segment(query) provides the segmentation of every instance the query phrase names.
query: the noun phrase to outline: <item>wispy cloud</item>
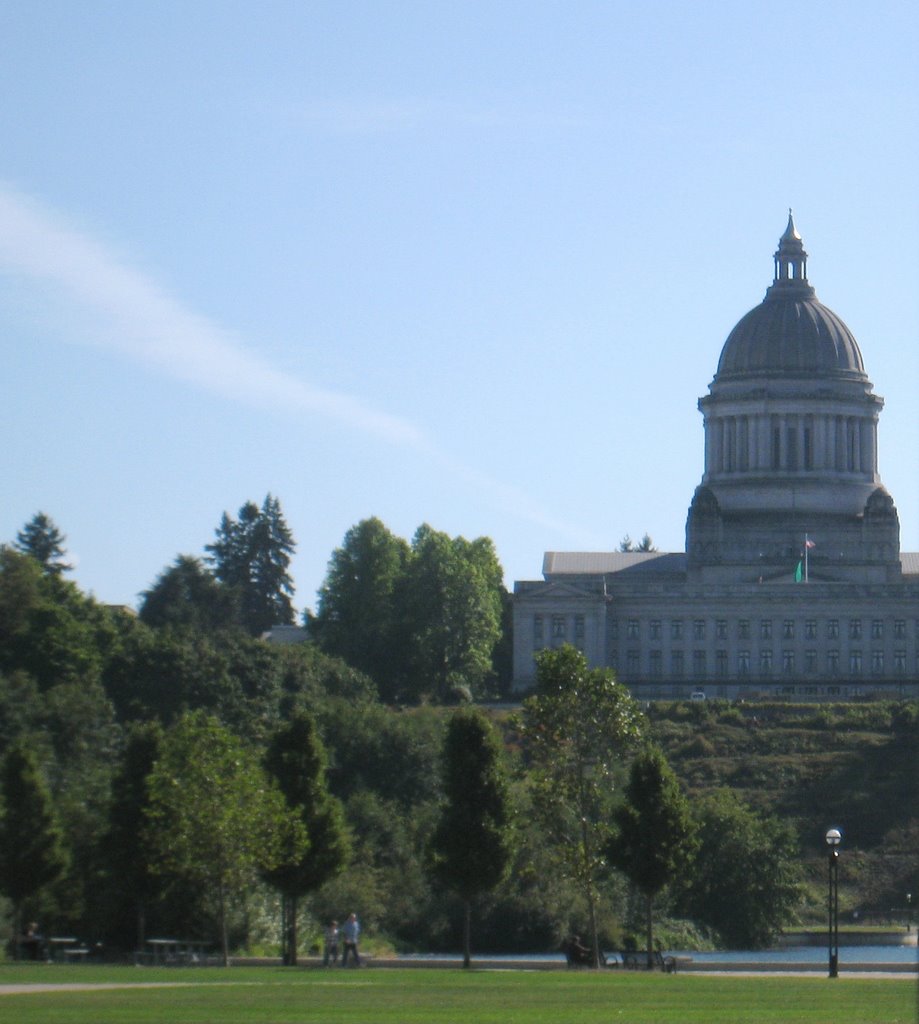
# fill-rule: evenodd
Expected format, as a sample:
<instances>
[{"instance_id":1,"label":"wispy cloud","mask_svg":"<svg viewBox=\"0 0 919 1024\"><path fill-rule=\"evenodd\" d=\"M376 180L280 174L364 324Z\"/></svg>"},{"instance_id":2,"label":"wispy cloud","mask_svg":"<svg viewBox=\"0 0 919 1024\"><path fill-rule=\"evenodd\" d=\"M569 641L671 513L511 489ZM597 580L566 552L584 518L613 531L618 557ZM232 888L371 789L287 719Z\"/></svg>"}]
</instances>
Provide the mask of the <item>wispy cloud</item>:
<instances>
[{"instance_id":1,"label":"wispy cloud","mask_svg":"<svg viewBox=\"0 0 919 1024\"><path fill-rule=\"evenodd\" d=\"M389 444L413 451L439 465L451 479L461 479L507 513L576 539L582 531L556 520L520 491L464 465L435 445L423 431L406 419L383 412L352 395L314 385L279 370L226 329L186 307L122 255L28 197L0 181L0 270L36 283L49 300L48 308L59 308L61 296L94 314L91 341L163 373L234 401L292 415L319 415Z\"/></svg>"},{"instance_id":2,"label":"wispy cloud","mask_svg":"<svg viewBox=\"0 0 919 1024\"><path fill-rule=\"evenodd\" d=\"M0 183L0 263L9 271L26 276L57 293L65 293L103 318L95 341L206 390L250 405L323 415L387 441L424 450L430 445L418 428L405 419L379 411L351 395L315 386L278 370L221 326L189 309L118 254L13 189Z\"/></svg>"}]
</instances>

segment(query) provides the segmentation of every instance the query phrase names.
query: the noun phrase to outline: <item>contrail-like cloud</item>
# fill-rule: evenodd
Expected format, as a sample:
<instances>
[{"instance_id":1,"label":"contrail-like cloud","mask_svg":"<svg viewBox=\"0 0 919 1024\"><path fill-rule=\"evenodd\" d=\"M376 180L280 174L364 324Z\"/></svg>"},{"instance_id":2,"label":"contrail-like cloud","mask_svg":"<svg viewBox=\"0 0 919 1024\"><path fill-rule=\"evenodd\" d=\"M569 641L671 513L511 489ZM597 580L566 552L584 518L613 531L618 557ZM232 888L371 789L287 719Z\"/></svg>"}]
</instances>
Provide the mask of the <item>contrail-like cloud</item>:
<instances>
[{"instance_id":1,"label":"contrail-like cloud","mask_svg":"<svg viewBox=\"0 0 919 1024\"><path fill-rule=\"evenodd\" d=\"M296 415L321 415L392 445L413 450L440 465L452 478L460 478L491 497L491 502L522 519L575 538L583 531L555 520L520 491L460 463L433 444L421 429L406 419L379 411L354 396L315 386L277 369L223 327L187 308L118 253L5 183L0 182L0 269L38 283L48 297L50 307L57 307L62 295L95 313L99 323L92 333L92 342L206 390L245 404Z\"/></svg>"},{"instance_id":2,"label":"contrail-like cloud","mask_svg":"<svg viewBox=\"0 0 919 1024\"><path fill-rule=\"evenodd\" d=\"M212 321L188 309L149 278L101 244L7 186L0 183L0 264L57 292L63 292L102 316L109 328L96 336L96 342L204 389L250 405L324 415L389 442L422 450L431 448L421 432L409 421L374 409L350 395L316 387L280 371Z\"/></svg>"}]
</instances>

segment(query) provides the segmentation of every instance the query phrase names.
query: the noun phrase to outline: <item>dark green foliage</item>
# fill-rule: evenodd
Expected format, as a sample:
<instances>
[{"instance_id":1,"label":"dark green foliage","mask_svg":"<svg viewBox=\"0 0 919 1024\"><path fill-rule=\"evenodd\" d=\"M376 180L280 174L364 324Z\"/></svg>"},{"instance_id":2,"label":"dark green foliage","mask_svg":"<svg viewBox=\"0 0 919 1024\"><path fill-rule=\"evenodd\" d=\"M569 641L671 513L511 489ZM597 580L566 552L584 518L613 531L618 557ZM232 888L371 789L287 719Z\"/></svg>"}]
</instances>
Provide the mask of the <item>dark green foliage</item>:
<instances>
[{"instance_id":1,"label":"dark green foliage","mask_svg":"<svg viewBox=\"0 0 919 1024\"><path fill-rule=\"evenodd\" d=\"M431 871L435 878L461 898L464 905L463 954L466 968L470 962L470 906L474 897L495 887L505 875L511 857L509 792L502 768L500 747L488 721L478 710L470 709L454 713L449 720L442 758L444 800L439 819L431 840Z\"/></svg>"},{"instance_id":2,"label":"dark green foliage","mask_svg":"<svg viewBox=\"0 0 919 1024\"><path fill-rule=\"evenodd\" d=\"M309 841L307 847L282 848L278 863L264 874L269 883L280 891L287 904L288 927L285 931L285 963L295 966L297 962L297 904L299 899L339 873L345 866L349 853L342 806L328 791L326 783L326 754L311 716L299 710L271 737L265 757L265 765L269 774L277 783L290 810L300 818Z\"/></svg>"},{"instance_id":3,"label":"dark green foliage","mask_svg":"<svg viewBox=\"0 0 919 1024\"><path fill-rule=\"evenodd\" d=\"M142 949L145 939L146 922L151 903L162 887L162 880L153 871L151 865L151 847L145 834L149 799L148 778L158 757L162 741L162 730L156 722L134 726L129 733L113 778L108 830L103 843L103 858L109 880L107 899L110 916L109 936L118 940L126 948Z\"/></svg>"},{"instance_id":4,"label":"dark green foliage","mask_svg":"<svg viewBox=\"0 0 919 1024\"><path fill-rule=\"evenodd\" d=\"M71 570L72 566L63 561L66 552L64 546L66 538L57 527L53 520L43 512L39 511L33 517L17 535L16 548L22 553L35 559L46 574L57 575Z\"/></svg>"},{"instance_id":5,"label":"dark green foliage","mask_svg":"<svg viewBox=\"0 0 919 1024\"><path fill-rule=\"evenodd\" d=\"M221 584L199 559L189 555L178 555L173 565L163 571L150 589L143 593L139 613L140 620L150 626L160 628L167 627L187 630L199 633L212 633L237 626L240 620L239 593L234 588Z\"/></svg>"},{"instance_id":6,"label":"dark green foliage","mask_svg":"<svg viewBox=\"0 0 919 1024\"><path fill-rule=\"evenodd\" d=\"M646 899L646 947L650 967L653 948L653 901L655 896L681 872L690 866L694 846L693 827L688 802L675 775L659 749L650 745L642 750L632 763L625 791L625 802L617 809L614 819L617 831L608 847L609 862L624 872Z\"/></svg>"},{"instance_id":7,"label":"dark green foliage","mask_svg":"<svg viewBox=\"0 0 919 1024\"><path fill-rule=\"evenodd\" d=\"M757 815L748 809L729 791L720 791L703 800L696 813L699 846L694 869L682 885L681 906L689 916L718 932L728 948L761 948L770 944L792 917L801 897L799 852L792 831L776 818Z\"/></svg>"},{"instance_id":8,"label":"dark green foliage","mask_svg":"<svg viewBox=\"0 0 919 1024\"><path fill-rule=\"evenodd\" d=\"M241 623L252 635L259 636L273 625L293 623L294 615L291 599L294 589L288 569L295 544L291 533L284 519L278 499L268 493L260 508L250 500L240 508L238 520L225 512L216 531L216 540L206 548L217 579L238 594Z\"/></svg>"},{"instance_id":9,"label":"dark green foliage","mask_svg":"<svg viewBox=\"0 0 919 1024\"><path fill-rule=\"evenodd\" d=\"M317 615L308 622L310 633L325 651L340 657L356 668L369 674L376 680L384 699L392 700L398 695L404 660L399 627L400 615L397 603L397 586L404 572L409 555L409 546L389 531L379 519L372 518L362 521L348 531L341 546L332 555L325 581L320 591Z\"/></svg>"},{"instance_id":10,"label":"dark green foliage","mask_svg":"<svg viewBox=\"0 0 919 1024\"><path fill-rule=\"evenodd\" d=\"M22 931L24 903L64 875L68 863L60 830L55 817L50 794L41 776L36 760L30 751L20 746L14 746L6 754L0 768L0 890L13 904L13 945Z\"/></svg>"},{"instance_id":11,"label":"dark green foliage","mask_svg":"<svg viewBox=\"0 0 919 1024\"><path fill-rule=\"evenodd\" d=\"M616 765L641 735L643 721L638 706L608 670L590 669L582 652L567 644L559 649L542 651L537 660L537 694L524 703L523 732L536 811L540 816L550 842L559 855L559 864L582 892L587 910L595 966L600 966L596 907L598 880L605 866L603 853L610 836L610 808Z\"/></svg>"},{"instance_id":12,"label":"dark green foliage","mask_svg":"<svg viewBox=\"0 0 919 1024\"><path fill-rule=\"evenodd\" d=\"M383 699L418 701L430 697L444 702L455 685L465 685L479 697L495 687L494 653L501 633L504 591L501 570L491 541L483 537L470 542L461 537L452 538L425 525L419 528L410 547L392 535L378 519L364 520L347 533L343 546L334 553L320 596L319 613L308 621L310 631L324 650L339 655L374 677Z\"/></svg>"},{"instance_id":13,"label":"dark green foliage","mask_svg":"<svg viewBox=\"0 0 919 1024\"><path fill-rule=\"evenodd\" d=\"M227 914L231 903L244 893L260 872L269 871L278 864L282 855L293 860L306 848L307 839L300 816L291 812L277 787L272 785L254 754L214 718L200 711L184 715L166 734L149 779L146 837L151 846L151 870L175 875L201 888L213 900L219 920L225 964L228 960Z\"/></svg>"}]
</instances>

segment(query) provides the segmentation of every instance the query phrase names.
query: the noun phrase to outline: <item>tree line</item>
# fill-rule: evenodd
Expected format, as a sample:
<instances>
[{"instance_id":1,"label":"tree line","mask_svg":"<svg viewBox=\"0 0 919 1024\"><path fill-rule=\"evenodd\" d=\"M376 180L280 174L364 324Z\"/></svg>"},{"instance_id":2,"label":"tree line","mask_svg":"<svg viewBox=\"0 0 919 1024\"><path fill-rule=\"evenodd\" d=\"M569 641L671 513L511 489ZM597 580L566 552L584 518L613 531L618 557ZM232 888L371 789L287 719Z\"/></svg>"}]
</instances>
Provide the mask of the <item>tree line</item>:
<instances>
[{"instance_id":1,"label":"tree line","mask_svg":"<svg viewBox=\"0 0 919 1024\"><path fill-rule=\"evenodd\" d=\"M368 931L406 948L510 949L553 949L572 931L587 936L594 950L622 943L628 933L649 946L654 921L683 919L738 944L762 944L787 920L799 898L793 841L781 826L723 795L692 809L653 745L641 710L610 673L589 669L573 647L540 657L538 691L515 716L465 706L447 711L423 702L466 687L471 695L489 691L502 604L492 598L502 579L490 542L450 538L423 526L410 544L393 537L377 519L357 524L333 555L307 643L282 648L259 640L260 626L283 610L291 539L274 498L223 517L204 559L181 555L145 593L138 616L102 606L67 579L65 540L49 518L27 524L14 545L0 547L0 870L11 939L31 920L119 950L132 950L153 934L176 934L211 940L224 952L249 943L280 951L289 963L314 940L319 922L357 909ZM462 625L476 608L491 625ZM357 615L360 600L387 615ZM770 858L761 857L762 834L770 835ZM355 647L349 623L366 638ZM381 663L364 661L369 646Z\"/></svg>"}]
</instances>

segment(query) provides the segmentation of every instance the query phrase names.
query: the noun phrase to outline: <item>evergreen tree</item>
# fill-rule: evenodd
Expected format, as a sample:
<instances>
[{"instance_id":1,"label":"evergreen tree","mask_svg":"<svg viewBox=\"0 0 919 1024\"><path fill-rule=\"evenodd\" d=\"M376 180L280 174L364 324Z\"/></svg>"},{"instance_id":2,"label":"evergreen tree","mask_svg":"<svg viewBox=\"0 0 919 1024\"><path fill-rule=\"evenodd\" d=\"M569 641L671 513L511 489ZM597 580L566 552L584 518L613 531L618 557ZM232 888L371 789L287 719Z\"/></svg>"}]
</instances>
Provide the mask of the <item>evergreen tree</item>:
<instances>
[{"instance_id":1,"label":"evergreen tree","mask_svg":"<svg viewBox=\"0 0 919 1024\"><path fill-rule=\"evenodd\" d=\"M312 717L304 711L295 711L285 725L274 734L266 752L265 765L269 774L277 783L291 811L298 815L309 841L306 850L282 850L279 863L265 874L266 880L281 892L284 906L284 964L297 965L297 912L299 899L342 871L348 857L348 845L342 806L328 791L326 780L327 757Z\"/></svg>"},{"instance_id":2,"label":"evergreen tree","mask_svg":"<svg viewBox=\"0 0 919 1024\"><path fill-rule=\"evenodd\" d=\"M6 753L0 772L0 889L12 904L13 946L18 949L18 938L22 933L24 904L46 886L56 881L65 873L68 863L49 792L42 778L34 756L23 746L15 746Z\"/></svg>"},{"instance_id":3,"label":"evergreen tree","mask_svg":"<svg viewBox=\"0 0 919 1024\"><path fill-rule=\"evenodd\" d=\"M256 637L276 624L290 624L295 620L291 597L294 591L292 580L288 570L295 545L292 535L283 517L279 500L269 493L264 500L261 509L251 501L241 506L237 520L225 512L216 531L216 540L206 548L217 579L238 593L243 625Z\"/></svg>"},{"instance_id":4,"label":"evergreen tree","mask_svg":"<svg viewBox=\"0 0 919 1024\"><path fill-rule=\"evenodd\" d=\"M16 548L21 552L34 558L47 574L56 575L72 570L72 566L64 561L66 537L61 533L52 519L43 512L39 511L33 517L17 535Z\"/></svg>"},{"instance_id":5,"label":"evergreen tree","mask_svg":"<svg viewBox=\"0 0 919 1024\"><path fill-rule=\"evenodd\" d=\"M444 800L439 820L431 841L431 871L437 880L461 897L464 912L463 935L463 964L467 969L470 965L471 904L474 897L495 887L505 876L511 859L509 794L507 782L502 769L500 746L488 720L476 708L454 712L448 725L442 757Z\"/></svg>"}]
</instances>

